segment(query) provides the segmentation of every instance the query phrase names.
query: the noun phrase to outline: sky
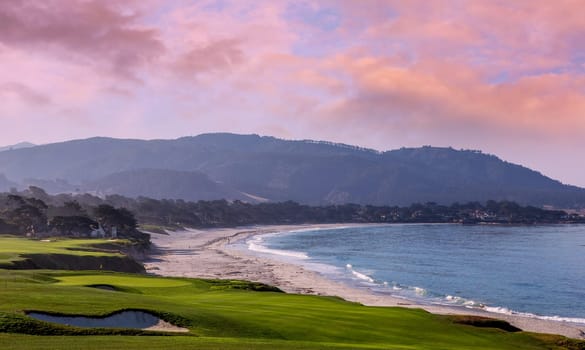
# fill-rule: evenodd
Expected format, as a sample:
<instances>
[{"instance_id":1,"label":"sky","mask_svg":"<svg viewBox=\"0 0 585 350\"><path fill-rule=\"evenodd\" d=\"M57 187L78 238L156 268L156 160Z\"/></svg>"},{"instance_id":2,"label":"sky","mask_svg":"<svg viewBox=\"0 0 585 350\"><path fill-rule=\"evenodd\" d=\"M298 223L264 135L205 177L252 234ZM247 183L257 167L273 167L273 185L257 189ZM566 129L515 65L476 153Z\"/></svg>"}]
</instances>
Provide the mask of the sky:
<instances>
[{"instance_id":1,"label":"sky","mask_svg":"<svg viewBox=\"0 0 585 350\"><path fill-rule=\"evenodd\" d=\"M13 0L0 2L0 146L26 141L39 144L97 136L150 139L173 138L209 132L252 133L290 139L320 139L385 150L428 145L481 150L511 162L525 165L564 183L585 187L585 22L582 0L327 0L317 1L253 0Z\"/></svg>"}]
</instances>

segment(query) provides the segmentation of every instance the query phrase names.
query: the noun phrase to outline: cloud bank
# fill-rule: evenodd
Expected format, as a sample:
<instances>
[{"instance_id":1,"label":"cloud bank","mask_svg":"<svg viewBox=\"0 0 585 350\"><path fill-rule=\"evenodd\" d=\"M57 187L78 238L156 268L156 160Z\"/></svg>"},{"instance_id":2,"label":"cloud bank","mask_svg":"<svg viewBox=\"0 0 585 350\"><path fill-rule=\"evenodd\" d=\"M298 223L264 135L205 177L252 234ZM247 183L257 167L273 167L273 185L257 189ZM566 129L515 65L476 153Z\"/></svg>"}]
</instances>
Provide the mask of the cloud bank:
<instances>
[{"instance_id":1,"label":"cloud bank","mask_svg":"<svg viewBox=\"0 0 585 350\"><path fill-rule=\"evenodd\" d=\"M4 68L0 81L0 125L5 143L29 140L39 143L97 135L150 138L172 137L216 131L270 134L290 138L315 138L352 143L381 149L428 144L483 149L507 159L534 167L560 180L585 186L585 168L578 166L579 149L585 146L585 33L585 17L581 15L581 1L520 0L516 1L482 0L466 2L441 0L285 1L209 1L15 0L0 3L0 62Z\"/></svg>"}]
</instances>

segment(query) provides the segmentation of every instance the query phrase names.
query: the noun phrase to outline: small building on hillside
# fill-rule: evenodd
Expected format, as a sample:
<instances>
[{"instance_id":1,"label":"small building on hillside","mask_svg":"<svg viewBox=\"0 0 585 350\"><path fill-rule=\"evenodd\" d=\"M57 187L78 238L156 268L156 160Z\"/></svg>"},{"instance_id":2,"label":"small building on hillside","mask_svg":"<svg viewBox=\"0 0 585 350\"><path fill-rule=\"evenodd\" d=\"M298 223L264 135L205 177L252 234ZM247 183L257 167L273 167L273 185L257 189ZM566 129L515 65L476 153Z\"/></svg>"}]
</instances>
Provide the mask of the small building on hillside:
<instances>
[{"instance_id":1,"label":"small building on hillside","mask_svg":"<svg viewBox=\"0 0 585 350\"><path fill-rule=\"evenodd\" d=\"M90 237L93 238L104 238L106 237L106 233L104 229L103 229L101 225L98 225L97 229L95 226L93 229L90 233Z\"/></svg>"},{"instance_id":2,"label":"small building on hillside","mask_svg":"<svg viewBox=\"0 0 585 350\"><path fill-rule=\"evenodd\" d=\"M92 238L106 238L108 237L113 239L117 239L118 237L118 231L116 226L112 226L108 228L104 228L100 223L98 227L94 227L90 234L91 239Z\"/></svg>"}]
</instances>

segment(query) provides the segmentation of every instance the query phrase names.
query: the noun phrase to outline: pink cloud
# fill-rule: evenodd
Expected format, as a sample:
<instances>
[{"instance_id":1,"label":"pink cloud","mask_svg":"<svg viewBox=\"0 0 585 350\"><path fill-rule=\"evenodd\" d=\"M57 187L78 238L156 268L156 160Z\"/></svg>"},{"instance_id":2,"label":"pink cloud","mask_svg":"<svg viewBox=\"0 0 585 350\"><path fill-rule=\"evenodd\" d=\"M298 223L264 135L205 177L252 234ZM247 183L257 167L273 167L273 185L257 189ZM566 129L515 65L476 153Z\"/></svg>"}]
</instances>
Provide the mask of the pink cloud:
<instances>
[{"instance_id":1,"label":"pink cloud","mask_svg":"<svg viewBox=\"0 0 585 350\"><path fill-rule=\"evenodd\" d=\"M233 40L226 39L209 43L203 46L193 48L179 58L173 65L173 69L181 76L191 76L201 72L219 72L231 69L235 66L240 65L245 59L244 54L240 48L240 44L238 40L232 39Z\"/></svg>"},{"instance_id":2,"label":"pink cloud","mask_svg":"<svg viewBox=\"0 0 585 350\"><path fill-rule=\"evenodd\" d=\"M208 131L262 132L295 138L320 138L384 148L423 144L503 146L527 149L533 137L558 145L577 144L585 147L580 137L585 131L585 40L585 17L581 15L582 0L455 1L441 0L337 0L301 1L309 11L327 13L328 27L319 18L290 17L290 4L298 5L300 1L207 1L159 0L137 1L92 0L50 1L17 0L0 2L0 61L3 66L0 89L4 104L0 116L1 130L16 129L19 117L23 124L58 125L58 134L76 137L93 133L140 137L177 136ZM154 127L161 115L165 115L166 130ZM19 128L25 136L28 127Z\"/></svg>"},{"instance_id":3,"label":"pink cloud","mask_svg":"<svg viewBox=\"0 0 585 350\"><path fill-rule=\"evenodd\" d=\"M157 37L157 29L147 28L136 23L139 15L134 11L116 6L115 2L74 0L65 2L56 0L43 1L21 0L0 2L0 41L6 45L31 50L50 51L66 60L73 58L87 64L96 64L103 65L112 72L132 78L134 69L154 60L164 52L164 45Z\"/></svg>"},{"instance_id":4,"label":"pink cloud","mask_svg":"<svg viewBox=\"0 0 585 350\"><path fill-rule=\"evenodd\" d=\"M0 85L0 95L13 95L18 97L26 103L33 105L40 106L44 106L51 103L51 101L49 97L23 84L16 82L3 83L5 84Z\"/></svg>"},{"instance_id":5,"label":"pink cloud","mask_svg":"<svg viewBox=\"0 0 585 350\"><path fill-rule=\"evenodd\" d=\"M555 69L581 69L577 53L585 51L585 42L579 39L585 36L585 21L581 13L582 1L562 0L554 3L545 0L493 1L475 1L459 2L444 0L431 1L417 0L404 1L396 0L379 1L375 0L328 2L329 6L337 7L343 19L336 38L340 42L353 42L354 47L360 46L370 52L365 55L380 54L401 54L413 61L432 58L450 59L488 73L495 73L507 70L509 75L516 78L528 74L537 74L543 71Z\"/></svg>"},{"instance_id":6,"label":"pink cloud","mask_svg":"<svg viewBox=\"0 0 585 350\"><path fill-rule=\"evenodd\" d=\"M549 134L571 134L585 130L585 93L585 79L569 75L555 74L527 77L509 83L495 85L484 81L481 76L469 68L438 61L423 62L406 67L392 65L382 59L346 57L338 63L347 73L353 84L353 91L330 106L326 113L329 117L334 116L346 119L358 119L365 127L410 128L432 128L457 127L465 124Z\"/></svg>"},{"instance_id":7,"label":"pink cloud","mask_svg":"<svg viewBox=\"0 0 585 350\"><path fill-rule=\"evenodd\" d=\"M231 70L234 66L240 65L245 62L250 65L254 65L266 55L272 55L276 53L288 53L295 40L295 34L291 32L286 21L281 17L284 10L283 3L275 1L256 1L252 3L236 1L229 1L227 6L220 11L210 10L214 3L203 1L176 8L170 11L165 20L165 28L162 34L166 44L170 51L167 60L171 66L199 72L210 70L216 72L223 69Z\"/></svg>"}]
</instances>

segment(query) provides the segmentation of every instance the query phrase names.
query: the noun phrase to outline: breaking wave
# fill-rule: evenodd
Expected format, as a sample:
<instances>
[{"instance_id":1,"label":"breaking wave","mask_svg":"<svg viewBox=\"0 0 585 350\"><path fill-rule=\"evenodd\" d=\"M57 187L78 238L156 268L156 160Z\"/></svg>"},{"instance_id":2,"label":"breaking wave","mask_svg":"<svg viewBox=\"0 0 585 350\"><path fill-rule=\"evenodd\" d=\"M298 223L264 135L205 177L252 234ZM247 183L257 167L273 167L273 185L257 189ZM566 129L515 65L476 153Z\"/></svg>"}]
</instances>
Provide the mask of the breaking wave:
<instances>
[{"instance_id":1,"label":"breaking wave","mask_svg":"<svg viewBox=\"0 0 585 350\"><path fill-rule=\"evenodd\" d=\"M247 247L252 251L303 260L302 265L311 270L322 273L325 277L362 288L374 293L386 294L426 305L437 305L464 308L483 311L495 314L503 314L554 321L585 324L585 318L575 317L555 316L553 312L560 312L563 310L540 310L545 316L534 313L523 312L514 310L514 304L510 304L506 307L498 306L497 298L491 298L495 305L488 305L484 300L490 300L490 296L485 293L475 293L472 288L453 288L450 293L456 293L461 295L449 295L445 293L446 289L433 285L432 281L428 284L423 280L412 279L412 285L401 284L395 280L401 280L400 270L396 275L388 273L377 267L385 262L378 259L386 258L382 251L376 251L378 255L372 254L372 245L384 246L393 243L395 250L402 254L411 254L411 246L408 251L401 247L402 242L399 238L403 237L402 231L391 231L393 235L386 234L377 236L373 235L368 236L369 245L360 246L363 237L358 233L353 232L344 234L343 230L335 229L335 235L331 234L329 239L344 243L335 259L331 258L333 254L328 239L311 240L310 244L300 245L290 244L284 248L294 250L274 249L270 248L270 238L277 235L295 232L322 231L321 237L327 237L328 228L304 228L299 230L256 236L246 241ZM425 272L428 263L419 263L420 270L412 269L416 272ZM421 239L418 249L425 253L424 240ZM440 278L458 278L457 274L447 275ZM445 234L446 239L452 236L453 227L449 227L449 235ZM458 233L463 237L473 234L466 231ZM364 229L363 233L374 232L374 229ZM508 304L504 299L499 306ZM464 295L473 296L474 299L468 299ZM525 242L519 239L517 243L519 245ZM522 238L523 231L517 234ZM422 238L430 239L426 235ZM399 237L395 239L390 237ZM428 289L418 286L424 286Z\"/></svg>"},{"instance_id":2,"label":"breaking wave","mask_svg":"<svg viewBox=\"0 0 585 350\"><path fill-rule=\"evenodd\" d=\"M504 307L494 307L486 306L481 308L488 312L502 314L511 315L515 315L530 318L535 318L545 320L561 322L567 322L581 324L585 324L585 318L562 317L560 316L545 316L522 312L518 312Z\"/></svg>"},{"instance_id":3,"label":"breaking wave","mask_svg":"<svg viewBox=\"0 0 585 350\"><path fill-rule=\"evenodd\" d=\"M249 250L261 253L276 255L285 257L289 257L304 260L309 258L308 253L302 252L287 250L272 249L267 247L263 244L264 242L265 236L270 236L274 234L269 234L267 235L258 235L247 241L247 245Z\"/></svg>"}]
</instances>

